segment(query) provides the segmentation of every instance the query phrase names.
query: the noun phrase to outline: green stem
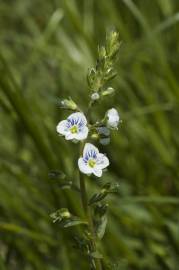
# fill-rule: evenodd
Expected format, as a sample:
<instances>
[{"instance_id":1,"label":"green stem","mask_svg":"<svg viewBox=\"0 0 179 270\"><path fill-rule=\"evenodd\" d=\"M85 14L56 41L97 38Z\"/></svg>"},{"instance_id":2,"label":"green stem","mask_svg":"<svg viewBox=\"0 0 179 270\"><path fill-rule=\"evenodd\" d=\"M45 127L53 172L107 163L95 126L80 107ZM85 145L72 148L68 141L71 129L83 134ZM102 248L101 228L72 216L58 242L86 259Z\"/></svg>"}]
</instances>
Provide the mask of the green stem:
<instances>
[{"instance_id":1,"label":"green stem","mask_svg":"<svg viewBox=\"0 0 179 270\"><path fill-rule=\"evenodd\" d=\"M88 198L87 194L85 181L84 176L81 172L79 175L80 185L81 199L84 212L85 215L88 222L88 225L89 231L91 235L91 250L92 252L96 252L97 251L96 242L96 238L93 221L91 213L91 210L89 206L88 205ZM96 270L102 270L102 267L100 259L96 259L98 258L94 259L96 267ZM80 154L81 154L84 144L85 143L81 143L81 145Z\"/></svg>"}]
</instances>

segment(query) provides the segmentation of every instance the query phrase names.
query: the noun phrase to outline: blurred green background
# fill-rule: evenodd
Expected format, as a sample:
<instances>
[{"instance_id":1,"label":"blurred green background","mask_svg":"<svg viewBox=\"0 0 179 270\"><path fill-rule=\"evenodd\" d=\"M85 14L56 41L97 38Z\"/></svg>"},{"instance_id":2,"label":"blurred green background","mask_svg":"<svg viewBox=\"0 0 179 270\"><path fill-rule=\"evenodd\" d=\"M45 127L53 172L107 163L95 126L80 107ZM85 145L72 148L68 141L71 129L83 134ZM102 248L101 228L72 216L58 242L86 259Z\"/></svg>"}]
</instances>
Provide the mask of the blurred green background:
<instances>
[{"instance_id":1,"label":"blurred green background","mask_svg":"<svg viewBox=\"0 0 179 270\"><path fill-rule=\"evenodd\" d=\"M179 0L60 0L0 0L0 7L0 266L1 270L31 269L42 270L65 270L88 269L85 258L81 257L73 247L72 238L77 229L61 230L57 224L52 224L49 214L60 207L68 207L76 214L81 214L79 198L70 190L60 191L59 182L48 178L49 171L53 169L62 170L71 180L76 181L78 170L76 163L78 156L78 146L67 142L56 134L56 125L66 114L58 107L58 99L70 96L85 109L89 97L86 81L87 68L94 65L97 52L97 45L103 43L107 29L114 26L119 32L122 43L117 68L119 74L112 85L116 90L116 96L110 100L104 100L93 115L94 119L102 117L107 109L115 106L119 111L123 121L118 133L113 133L111 145L101 148L110 157L111 165L103 181L117 181L120 186L120 194L110 199L109 222L102 246L103 252L111 261L116 262L116 269L125 270L177 270L179 263L179 184L178 180L179 142L179 27ZM95 186L95 181L91 180L90 185Z\"/></svg>"}]
</instances>

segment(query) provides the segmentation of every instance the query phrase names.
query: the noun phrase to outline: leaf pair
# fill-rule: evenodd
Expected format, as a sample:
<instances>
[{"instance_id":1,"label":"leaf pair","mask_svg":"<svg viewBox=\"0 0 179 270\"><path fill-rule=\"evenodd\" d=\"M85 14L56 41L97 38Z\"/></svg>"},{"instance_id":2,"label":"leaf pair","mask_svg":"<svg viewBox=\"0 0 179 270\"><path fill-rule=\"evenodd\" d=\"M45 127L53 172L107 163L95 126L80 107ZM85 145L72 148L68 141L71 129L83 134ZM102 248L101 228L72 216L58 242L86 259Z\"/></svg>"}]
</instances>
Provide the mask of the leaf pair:
<instances>
[{"instance_id":1,"label":"leaf pair","mask_svg":"<svg viewBox=\"0 0 179 270\"><path fill-rule=\"evenodd\" d=\"M113 193L117 193L119 190L119 185L117 184L113 184L113 185L110 183L108 183L104 185L99 193L94 194L90 199L89 201L89 205L91 205L95 203L99 202L105 198L108 194Z\"/></svg>"}]
</instances>

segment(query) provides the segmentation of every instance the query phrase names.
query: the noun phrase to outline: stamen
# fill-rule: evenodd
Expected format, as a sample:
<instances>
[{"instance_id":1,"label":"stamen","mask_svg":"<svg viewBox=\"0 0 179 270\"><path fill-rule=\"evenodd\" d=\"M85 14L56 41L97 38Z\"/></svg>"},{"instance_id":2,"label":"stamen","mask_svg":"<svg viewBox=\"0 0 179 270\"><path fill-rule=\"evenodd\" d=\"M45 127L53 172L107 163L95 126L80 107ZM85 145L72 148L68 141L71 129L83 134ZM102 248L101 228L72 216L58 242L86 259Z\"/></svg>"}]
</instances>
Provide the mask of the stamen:
<instances>
[{"instance_id":1,"label":"stamen","mask_svg":"<svg viewBox=\"0 0 179 270\"><path fill-rule=\"evenodd\" d=\"M96 161L94 159L90 159L88 162L88 165L92 168L94 168L95 164L96 166Z\"/></svg>"},{"instance_id":2,"label":"stamen","mask_svg":"<svg viewBox=\"0 0 179 270\"><path fill-rule=\"evenodd\" d=\"M71 127L70 130L72 134L74 134L78 132L78 127L75 125Z\"/></svg>"}]
</instances>

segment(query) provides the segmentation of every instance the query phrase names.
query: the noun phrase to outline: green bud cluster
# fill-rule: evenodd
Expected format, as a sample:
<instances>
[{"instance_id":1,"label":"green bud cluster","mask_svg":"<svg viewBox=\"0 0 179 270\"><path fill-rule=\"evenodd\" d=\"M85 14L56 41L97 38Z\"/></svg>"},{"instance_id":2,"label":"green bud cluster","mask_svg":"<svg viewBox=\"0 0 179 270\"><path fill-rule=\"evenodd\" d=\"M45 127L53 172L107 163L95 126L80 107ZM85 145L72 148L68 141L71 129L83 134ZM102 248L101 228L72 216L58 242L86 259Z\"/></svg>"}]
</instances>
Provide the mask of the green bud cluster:
<instances>
[{"instance_id":1,"label":"green bud cluster","mask_svg":"<svg viewBox=\"0 0 179 270\"><path fill-rule=\"evenodd\" d=\"M98 93L104 96L110 95L114 93L114 89L110 87L107 88L106 85L109 81L113 79L117 74L114 67L115 62L117 58L117 55L119 50L120 44L118 40L118 34L116 31L112 31L107 34L106 38L106 42L104 46L99 46L98 49L98 57L96 62L96 66L88 70L87 78L88 86L92 92L93 93Z\"/></svg>"}]
</instances>

